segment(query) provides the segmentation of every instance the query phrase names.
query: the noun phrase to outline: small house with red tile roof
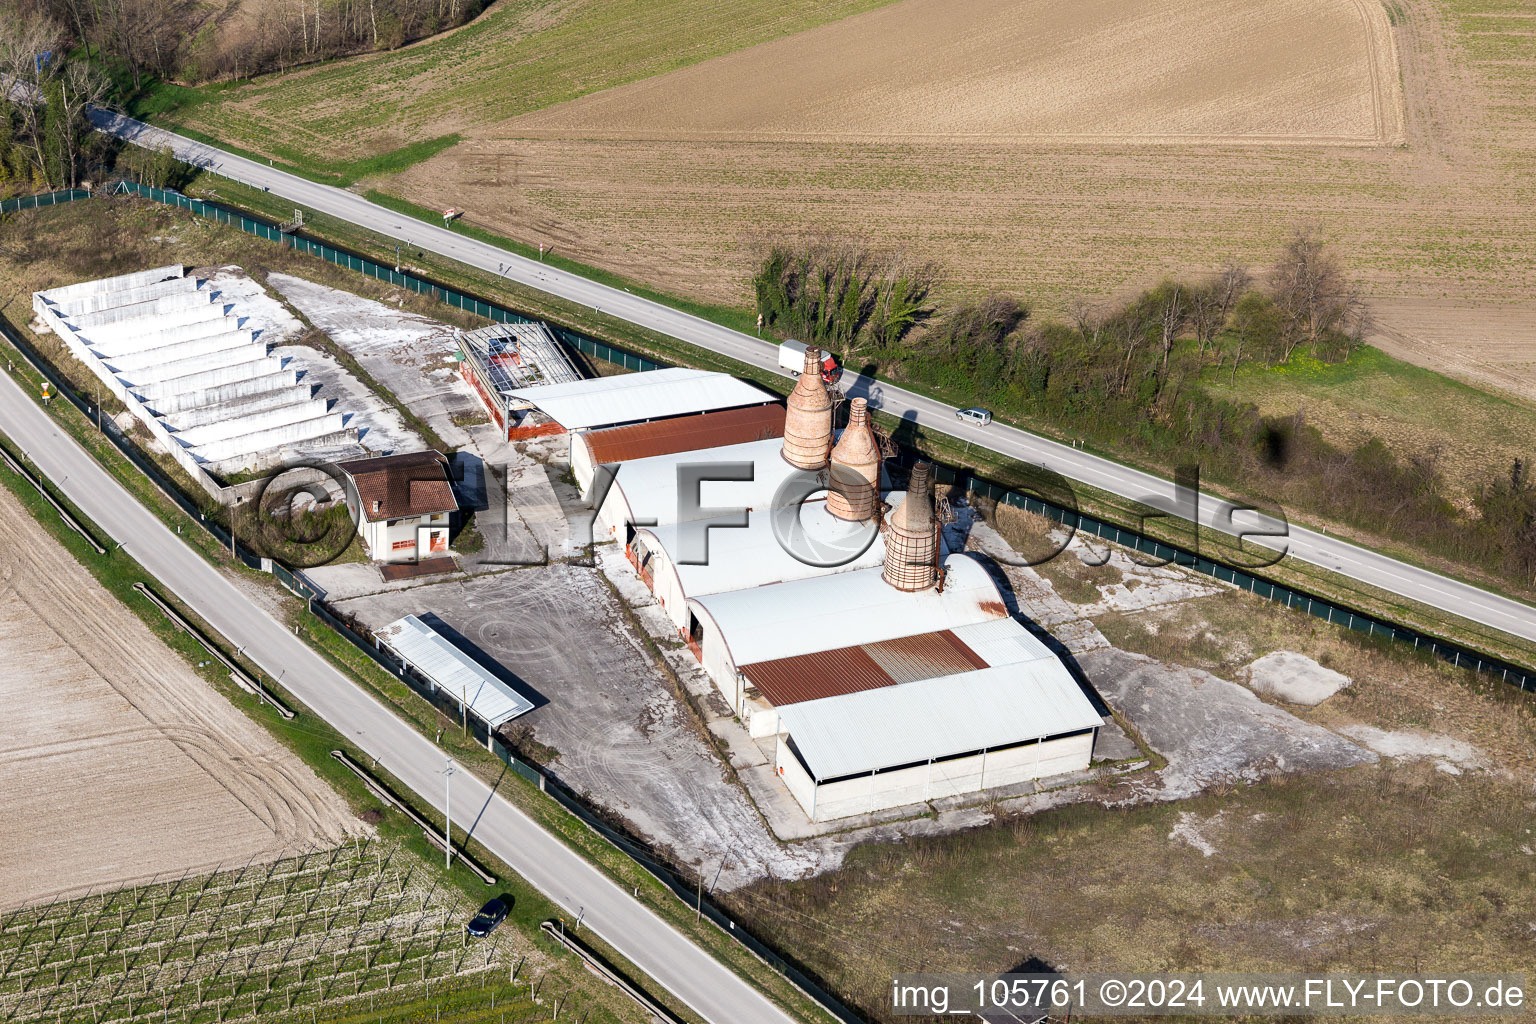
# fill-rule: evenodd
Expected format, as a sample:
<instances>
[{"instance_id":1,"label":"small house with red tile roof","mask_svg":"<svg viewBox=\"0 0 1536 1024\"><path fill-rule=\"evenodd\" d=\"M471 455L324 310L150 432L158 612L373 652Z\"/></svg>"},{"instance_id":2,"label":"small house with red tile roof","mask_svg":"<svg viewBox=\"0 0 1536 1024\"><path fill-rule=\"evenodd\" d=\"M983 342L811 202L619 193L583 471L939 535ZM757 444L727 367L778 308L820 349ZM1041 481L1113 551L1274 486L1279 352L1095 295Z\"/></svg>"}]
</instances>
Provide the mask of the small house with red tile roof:
<instances>
[{"instance_id":1,"label":"small house with red tile roof","mask_svg":"<svg viewBox=\"0 0 1536 1024\"><path fill-rule=\"evenodd\" d=\"M356 518L358 532L371 559L382 562L415 561L448 554L453 515L458 507L448 473L448 459L440 452L429 450L346 461L338 466L346 478L348 503Z\"/></svg>"}]
</instances>

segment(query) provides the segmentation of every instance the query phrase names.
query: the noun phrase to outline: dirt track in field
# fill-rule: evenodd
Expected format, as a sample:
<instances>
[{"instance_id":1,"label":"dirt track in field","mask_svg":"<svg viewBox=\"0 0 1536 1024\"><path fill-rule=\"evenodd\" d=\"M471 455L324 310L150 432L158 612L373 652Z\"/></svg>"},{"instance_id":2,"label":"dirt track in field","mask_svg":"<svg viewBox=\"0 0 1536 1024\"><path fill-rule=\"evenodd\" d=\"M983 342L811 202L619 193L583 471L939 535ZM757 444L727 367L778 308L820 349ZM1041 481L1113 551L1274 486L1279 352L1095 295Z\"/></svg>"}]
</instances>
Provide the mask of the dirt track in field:
<instances>
[{"instance_id":1,"label":"dirt track in field","mask_svg":"<svg viewBox=\"0 0 1536 1024\"><path fill-rule=\"evenodd\" d=\"M0 908L244 863L334 844L365 827L306 766L205 682L50 537L7 491L0 490L0 699L0 788L7 812L0 816Z\"/></svg>"},{"instance_id":2,"label":"dirt track in field","mask_svg":"<svg viewBox=\"0 0 1536 1024\"><path fill-rule=\"evenodd\" d=\"M385 186L424 204L467 208L469 221L694 298L749 305L748 276L765 243L783 237L857 237L945 262L953 294L1000 288L1023 294L1045 312L1060 312L1073 296L1115 297L1169 274L1199 274L1234 256L1262 271L1297 222L1316 220L1379 305L1382 347L1424 365L1536 399L1536 126L1536 67L1525 21L1498 15L1500 0L1401 0L1389 27L1382 7L1325 0L1269 5L1184 4L1179 9L1209 12L1203 23L1124 21L1116 48L1105 5L1025 5L1050 33L1070 11L1098 17L1100 49L1124 56L1135 25L1150 31L1173 25L1205 45L1217 80L1246 42L1256 56L1247 83L1273 70L1261 54L1295 55L1304 74L1273 92L1277 104L1266 115L1258 88L1198 98L1193 77L1176 73L1193 59L1176 49L1152 67L1087 61L1072 70L1018 57L1004 81L995 40L934 22L916 44L930 41L960 70L932 71L941 61L902 62L891 71L853 44L842 55L819 45L858 26L929 13L931 0L906 0L841 22L514 119L410 170ZM1373 59L1401 84L1401 145L1247 138L1169 140L1169 131L1318 132L1332 109L1335 133L1364 133L1362 63L1330 64L1326 25L1338 36L1352 20L1385 32ZM1142 136L1084 142L1083 135L1125 130L1137 105L1120 80L1140 73L1147 98ZM830 98L777 78L766 52L816 85L842 84L846 91ZM1318 87L1316 110L1302 102L1313 68L1336 77L1334 93ZM1010 102L1025 71L1047 76L1031 102ZM1273 39L1235 34L1242 25L1273 31L1287 17L1309 22ZM855 72L898 87L889 104L861 90ZM968 45L995 58L993 67L951 59ZM710 133L735 119L759 129L757 137ZM1124 103L1125 111L1094 106L1093 90ZM798 45L830 68L816 68L794 56ZM998 130L971 133L990 109ZM1025 130L1061 132L1052 138L1005 135ZM992 0L967 0L966 10L987 10ZM729 90L730 75L750 78Z\"/></svg>"},{"instance_id":3,"label":"dirt track in field","mask_svg":"<svg viewBox=\"0 0 1536 1024\"><path fill-rule=\"evenodd\" d=\"M1383 145L1402 140L1402 105L1386 9L1368 0L1277 0L1257 6L1244 0L1159 0L1129 6L1121 0L1024 0L907 0L899 3L518 118L501 131L538 137L728 139L889 139L939 137L1210 142L1240 140Z\"/></svg>"}]
</instances>

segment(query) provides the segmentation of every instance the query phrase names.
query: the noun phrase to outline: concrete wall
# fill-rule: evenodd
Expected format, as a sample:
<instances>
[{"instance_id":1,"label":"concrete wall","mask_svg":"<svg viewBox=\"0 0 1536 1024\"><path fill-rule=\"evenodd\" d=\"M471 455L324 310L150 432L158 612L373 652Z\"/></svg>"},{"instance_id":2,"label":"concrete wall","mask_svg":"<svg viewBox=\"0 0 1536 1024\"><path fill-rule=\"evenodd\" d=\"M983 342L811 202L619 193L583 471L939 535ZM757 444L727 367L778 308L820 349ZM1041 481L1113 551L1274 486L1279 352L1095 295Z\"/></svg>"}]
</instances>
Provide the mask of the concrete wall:
<instances>
[{"instance_id":1,"label":"concrete wall","mask_svg":"<svg viewBox=\"0 0 1536 1024\"><path fill-rule=\"evenodd\" d=\"M168 416L186 409L212 407L224 402L278 390L298 387L296 371L289 369L260 374L244 380L207 388L156 396L146 399L146 405L157 414ZM303 390L308 392L309 388L305 386Z\"/></svg>"},{"instance_id":2,"label":"concrete wall","mask_svg":"<svg viewBox=\"0 0 1536 1024\"><path fill-rule=\"evenodd\" d=\"M267 356L266 346L256 342L249 342L242 345L180 359L143 365L130 369L125 369L110 360L105 360L130 387L151 382L162 382L203 375L231 366L250 364Z\"/></svg>"},{"instance_id":3,"label":"concrete wall","mask_svg":"<svg viewBox=\"0 0 1536 1024\"><path fill-rule=\"evenodd\" d=\"M132 305L171 296L192 294L197 291L197 279L190 277L180 277L132 288L111 292L100 292L95 294L65 297L56 302L56 306L62 315L72 320L79 316L117 306Z\"/></svg>"},{"instance_id":4,"label":"concrete wall","mask_svg":"<svg viewBox=\"0 0 1536 1024\"><path fill-rule=\"evenodd\" d=\"M282 369L281 361L277 357L266 356L257 360L225 366L211 371L151 383L131 389L142 394L147 402L163 396L197 391L277 372Z\"/></svg>"},{"instance_id":5,"label":"concrete wall","mask_svg":"<svg viewBox=\"0 0 1536 1024\"><path fill-rule=\"evenodd\" d=\"M128 305L114 306L94 312L75 315L63 314L66 319L83 333L92 327L170 314L205 311L215 309L222 313L222 306L216 306L211 302L208 291L168 296Z\"/></svg>"},{"instance_id":6,"label":"concrete wall","mask_svg":"<svg viewBox=\"0 0 1536 1024\"><path fill-rule=\"evenodd\" d=\"M130 289L173 278L184 277L184 267L178 264L165 266L97 280L82 282L50 289L45 295L56 302L80 296Z\"/></svg>"},{"instance_id":7,"label":"concrete wall","mask_svg":"<svg viewBox=\"0 0 1536 1024\"><path fill-rule=\"evenodd\" d=\"M119 369L134 368L187 359L192 359L237 347L258 345L253 332L249 330L236 330L219 333L184 341L172 342L154 347L116 353L105 353L97 349L101 358L110 365ZM266 354L266 347L262 344L260 354Z\"/></svg>"},{"instance_id":8,"label":"concrete wall","mask_svg":"<svg viewBox=\"0 0 1536 1024\"><path fill-rule=\"evenodd\" d=\"M312 402L311 388L301 385L290 387L281 387L249 395L233 397L224 402L189 407L177 412L173 421L178 430L185 431L232 418L249 416L292 406L306 405Z\"/></svg>"},{"instance_id":9,"label":"concrete wall","mask_svg":"<svg viewBox=\"0 0 1536 1024\"><path fill-rule=\"evenodd\" d=\"M192 450L201 459L208 462L221 462L245 454L260 454L280 447L325 437L333 441L346 436L343 415L339 413L322 413L318 416L251 432L196 446ZM315 403L322 408L324 403Z\"/></svg>"},{"instance_id":10,"label":"concrete wall","mask_svg":"<svg viewBox=\"0 0 1536 1024\"><path fill-rule=\"evenodd\" d=\"M97 352L115 354L192 340L240 329L240 317L223 313L220 307L210 306L198 319L173 326L161 326L161 320L151 329L132 322L119 325L110 325L79 332L81 338Z\"/></svg>"},{"instance_id":11,"label":"concrete wall","mask_svg":"<svg viewBox=\"0 0 1536 1024\"><path fill-rule=\"evenodd\" d=\"M147 318L136 318L122 321L95 325L77 332L92 343L111 341L144 333L148 331L165 331L223 319L227 317L225 304L204 303L205 304Z\"/></svg>"},{"instance_id":12,"label":"concrete wall","mask_svg":"<svg viewBox=\"0 0 1536 1024\"><path fill-rule=\"evenodd\" d=\"M1065 773L1088 769L1094 740L1092 732L961 758L814 786L781 735L776 748L776 764L780 777L813 821L831 820L951 796L980 792Z\"/></svg>"}]
</instances>

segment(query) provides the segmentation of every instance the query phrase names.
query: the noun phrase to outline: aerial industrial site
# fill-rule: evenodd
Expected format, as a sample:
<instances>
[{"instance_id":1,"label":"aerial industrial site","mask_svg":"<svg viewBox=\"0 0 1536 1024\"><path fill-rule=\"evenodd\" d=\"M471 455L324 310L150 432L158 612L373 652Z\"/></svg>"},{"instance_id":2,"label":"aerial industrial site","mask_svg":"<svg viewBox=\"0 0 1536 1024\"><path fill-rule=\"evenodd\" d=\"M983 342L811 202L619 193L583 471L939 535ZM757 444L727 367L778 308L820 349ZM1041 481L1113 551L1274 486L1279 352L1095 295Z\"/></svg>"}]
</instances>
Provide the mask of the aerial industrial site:
<instances>
[{"instance_id":1,"label":"aerial industrial site","mask_svg":"<svg viewBox=\"0 0 1536 1024\"><path fill-rule=\"evenodd\" d=\"M887 1024L909 1019L1522 1017L1536 960L1536 406L1536 309L1530 302L1532 68L1520 10L1467 0L1299 0L1252 10L1193 0L1074 9L1021 0L632 5L621 0L107 5L0 0L0 692L0 1017L21 1022Z\"/></svg>"}]
</instances>

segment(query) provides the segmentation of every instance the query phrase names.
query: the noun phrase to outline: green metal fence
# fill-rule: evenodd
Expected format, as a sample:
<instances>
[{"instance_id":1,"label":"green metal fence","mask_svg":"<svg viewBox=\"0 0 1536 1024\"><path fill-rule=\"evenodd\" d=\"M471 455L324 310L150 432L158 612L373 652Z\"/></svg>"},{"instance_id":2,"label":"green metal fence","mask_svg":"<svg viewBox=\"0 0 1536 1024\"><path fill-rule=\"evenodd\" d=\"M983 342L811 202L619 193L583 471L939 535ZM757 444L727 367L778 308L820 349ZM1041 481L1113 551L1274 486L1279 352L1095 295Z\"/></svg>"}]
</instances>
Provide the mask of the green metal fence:
<instances>
[{"instance_id":1,"label":"green metal fence","mask_svg":"<svg viewBox=\"0 0 1536 1024\"><path fill-rule=\"evenodd\" d=\"M1494 676L1525 691L1536 691L1536 674L1527 669L1401 625L1394 624L1344 605L1252 574L1062 506L1033 497L976 476L946 467L938 467L938 479L943 483L955 483L972 493L1047 517L1067 527L1131 549L1163 562L1174 563L1356 632L1383 637L1424 650L1452 664Z\"/></svg>"},{"instance_id":2,"label":"green metal fence","mask_svg":"<svg viewBox=\"0 0 1536 1024\"><path fill-rule=\"evenodd\" d=\"M0 214L60 204L90 197L91 193L83 189L68 189L18 197L0 201Z\"/></svg>"},{"instance_id":3,"label":"green metal fence","mask_svg":"<svg viewBox=\"0 0 1536 1024\"><path fill-rule=\"evenodd\" d=\"M532 323L540 320L429 280L321 242L283 231L280 227L209 202L188 197L174 190L158 189L122 180L113 192L134 194L205 216L265 239L279 242L338 266L435 299L455 308L499 323ZM642 371L662 368L664 364L615 347L583 333L561 325L548 324L557 339L572 349L622 366L627 370Z\"/></svg>"}]
</instances>

